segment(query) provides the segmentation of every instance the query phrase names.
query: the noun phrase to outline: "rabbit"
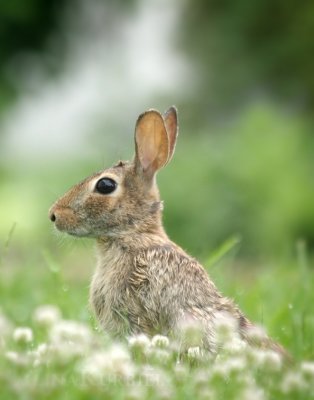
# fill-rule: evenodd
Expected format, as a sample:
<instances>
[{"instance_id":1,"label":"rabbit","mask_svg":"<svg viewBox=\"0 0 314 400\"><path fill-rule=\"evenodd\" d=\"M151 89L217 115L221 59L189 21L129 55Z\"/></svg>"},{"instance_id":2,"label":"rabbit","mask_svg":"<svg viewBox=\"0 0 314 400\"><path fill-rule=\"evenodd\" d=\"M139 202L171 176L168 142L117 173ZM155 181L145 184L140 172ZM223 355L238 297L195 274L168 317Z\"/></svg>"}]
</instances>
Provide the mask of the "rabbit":
<instances>
[{"instance_id":1,"label":"rabbit","mask_svg":"<svg viewBox=\"0 0 314 400\"><path fill-rule=\"evenodd\" d=\"M109 168L96 173L74 186L50 207L49 214L50 219L58 230L79 237L89 237L97 240L97 264L90 288L90 304L101 327L115 338L142 333L151 337L156 334L179 335L184 324L195 321L201 328L201 346L216 355L219 345L217 327L220 321L225 318L233 321L236 332L243 340L251 344L254 340L250 334L255 327L245 316L234 302L221 294L200 263L190 256L180 247L169 239L164 229L162 221L162 211L163 207L156 181L156 173L169 163L174 153L178 134L178 121L176 108L172 106L163 114L153 109L146 111L138 117L135 128L135 155L132 162L121 161ZM282 348L266 336L262 338L261 346L273 349L282 354Z\"/></svg>"}]
</instances>

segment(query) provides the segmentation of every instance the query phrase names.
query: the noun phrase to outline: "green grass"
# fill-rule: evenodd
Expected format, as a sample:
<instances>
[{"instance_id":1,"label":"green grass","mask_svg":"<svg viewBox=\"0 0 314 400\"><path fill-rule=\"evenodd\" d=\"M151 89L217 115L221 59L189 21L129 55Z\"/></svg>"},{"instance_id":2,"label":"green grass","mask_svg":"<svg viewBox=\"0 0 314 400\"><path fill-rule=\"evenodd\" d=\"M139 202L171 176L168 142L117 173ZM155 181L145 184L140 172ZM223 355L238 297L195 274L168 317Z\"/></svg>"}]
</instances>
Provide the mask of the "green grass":
<instances>
[{"instance_id":1,"label":"green grass","mask_svg":"<svg viewBox=\"0 0 314 400\"><path fill-rule=\"evenodd\" d=\"M175 347L157 348L150 345L149 351L141 341L133 348L124 343L113 346L104 333L96 329L97 325L88 309L88 286L94 263L91 246L80 245L78 241L68 245L56 244L54 250L38 249L29 252L29 257L22 262L14 248L9 244L2 256L0 271L1 315L7 318L8 333L2 328L0 367L1 399L9 399L13 397L26 399L113 398L158 399L207 398L210 394L218 399L258 398L265 399L309 399L314 389L314 371L308 372L304 360L313 360L314 319L312 314L314 274L303 243L299 243L293 256L289 259L266 265L244 265L236 256L238 241L232 238L207 257L204 262L216 283L225 295L234 298L251 320L266 327L271 336L283 344L296 361L292 366L279 366L271 355L263 359L244 351L224 351L216 361L206 356L199 356L196 360L184 359L178 364L178 354ZM51 332L60 321L45 327L34 318L34 314L39 305L50 304L60 310L63 320L73 320L76 325L58 341L59 350L53 349L56 344ZM13 339L15 327L26 326L31 328L34 336L30 343ZM87 330L89 339L76 335L82 326ZM39 356L41 343L45 343L50 349ZM12 351L17 354L12 361Z\"/></svg>"}]
</instances>

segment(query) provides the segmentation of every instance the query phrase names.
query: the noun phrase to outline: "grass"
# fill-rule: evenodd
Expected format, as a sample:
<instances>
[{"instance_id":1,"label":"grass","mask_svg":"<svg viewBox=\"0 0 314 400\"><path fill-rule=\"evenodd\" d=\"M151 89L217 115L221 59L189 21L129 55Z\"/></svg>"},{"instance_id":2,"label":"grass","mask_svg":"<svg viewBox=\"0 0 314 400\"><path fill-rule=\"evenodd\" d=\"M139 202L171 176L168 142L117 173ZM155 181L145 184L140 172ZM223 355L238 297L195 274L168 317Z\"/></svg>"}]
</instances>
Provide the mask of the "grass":
<instances>
[{"instance_id":1,"label":"grass","mask_svg":"<svg viewBox=\"0 0 314 400\"><path fill-rule=\"evenodd\" d=\"M309 399L314 393L314 363L309 361L313 359L314 318L312 313L314 276L303 241L298 244L294 256L282 262L251 268L239 262L236 255L236 247L240 245L238 239L231 238L205 260L210 274L223 292L236 300L248 316L254 321L265 326L273 338L281 342L296 360L291 366L284 366L275 354L251 351L240 344L232 345L227 341L225 348L215 360L194 349L178 363L178 349L175 342L168 342L167 338L154 338L153 343L147 338L133 338L130 342L113 343L97 326L87 306L89 280L93 267L90 248L74 243L72 247L62 246L59 254L45 248L32 254L28 261L21 262L8 241L1 262L0 274L1 312L0 317L1 341L0 370L1 398L46 399L90 398L171 399L197 398L238 399ZM42 308L45 304L51 305L53 310ZM25 331L20 331L18 327L27 327Z\"/></svg>"}]
</instances>

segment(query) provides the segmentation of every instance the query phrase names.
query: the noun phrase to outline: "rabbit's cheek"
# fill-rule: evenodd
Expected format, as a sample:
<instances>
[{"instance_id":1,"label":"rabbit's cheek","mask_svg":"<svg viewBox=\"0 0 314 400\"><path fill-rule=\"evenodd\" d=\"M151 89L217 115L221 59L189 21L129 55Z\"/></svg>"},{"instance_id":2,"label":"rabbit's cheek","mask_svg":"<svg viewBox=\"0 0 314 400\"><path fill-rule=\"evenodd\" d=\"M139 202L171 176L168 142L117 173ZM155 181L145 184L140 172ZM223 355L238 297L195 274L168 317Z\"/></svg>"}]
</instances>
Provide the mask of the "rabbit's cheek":
<instances>
[{"instance_id":1,"label":"rabbit's cheek","mask_svg":"<svg viewBox=\"0 0 314 400\"><path fill-rule=\"evenodd\" d=\"M116 208L117 198L109 196L103 197L105 196L99 195L96 198L92 196L86 200L84 204L84 208L86 215L91 221L97 218L97 219L101 218Z\"/></svg>"}]
</instances>

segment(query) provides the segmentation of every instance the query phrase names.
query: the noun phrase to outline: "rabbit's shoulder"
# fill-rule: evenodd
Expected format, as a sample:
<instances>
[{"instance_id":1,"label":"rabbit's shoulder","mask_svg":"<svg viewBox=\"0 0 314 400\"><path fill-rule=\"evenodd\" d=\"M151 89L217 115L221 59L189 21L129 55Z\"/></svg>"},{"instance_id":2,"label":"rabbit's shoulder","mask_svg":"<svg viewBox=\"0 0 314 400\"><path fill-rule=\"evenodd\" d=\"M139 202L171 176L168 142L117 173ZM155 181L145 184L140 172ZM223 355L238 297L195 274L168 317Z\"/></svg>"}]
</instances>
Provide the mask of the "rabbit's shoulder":
<instances>
[{"instance_id":1,"label":"rabbit's shoulder","mask_svg":"<svg viewBox=\"0 0 314 400\"><path fill-rule=\"evenodd\" d=\"M149 294L150 298L156 298L160 299L159 303L163 301L167 302L176 298L180 302L188 301L188 299L200 297L207 299L220 296L218 291L205 270L199 262L187 254L177 245L169 241L170 242L152 246L138 253L134 258L134 266L129 276L129 284L136 290L144 293Z\"/></svg>"},{"instance_id":2,"label":"rabbit's shoulder","mask_svg":"<svg viewBox=\"0 0 314 400\"><path fill-rule=\"evenodd\" d=\"M234 302L221 294L210 278L207 272L199 262L184 252L181 248L170 242L169 244L154 246L140 253L135 259L135 265L129 281L136 294L139 304L146 310L150 320L159 321L158 326L162 327L166 332L172 329L186 319L192 318L200 321L211 328L214 315L221 312L236 318L241 318L241 314Z\"/></svg>"}]
</instances>

